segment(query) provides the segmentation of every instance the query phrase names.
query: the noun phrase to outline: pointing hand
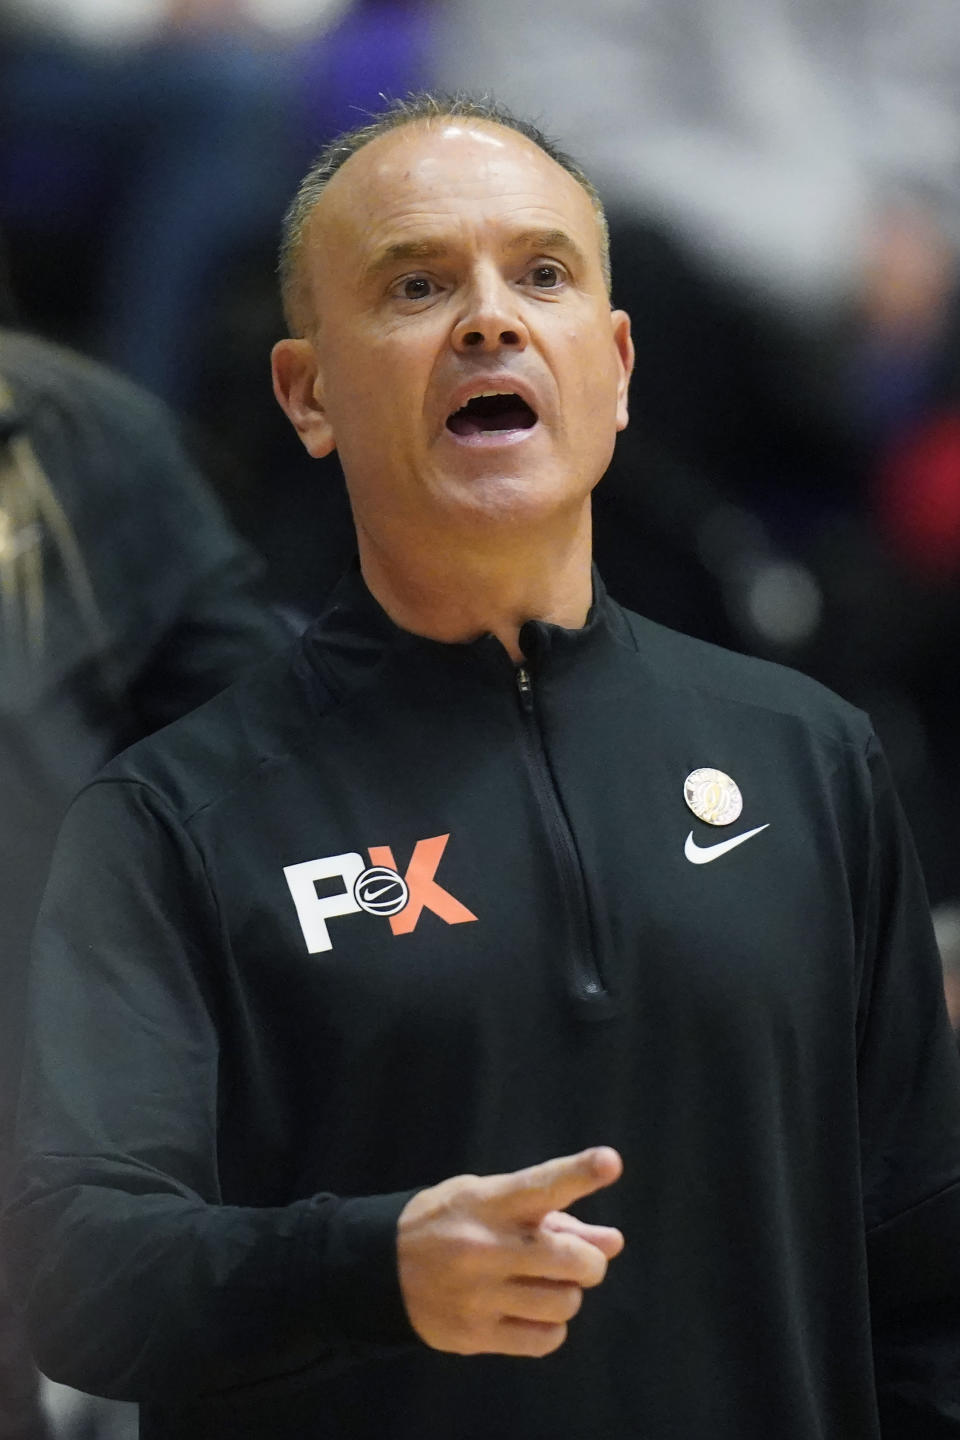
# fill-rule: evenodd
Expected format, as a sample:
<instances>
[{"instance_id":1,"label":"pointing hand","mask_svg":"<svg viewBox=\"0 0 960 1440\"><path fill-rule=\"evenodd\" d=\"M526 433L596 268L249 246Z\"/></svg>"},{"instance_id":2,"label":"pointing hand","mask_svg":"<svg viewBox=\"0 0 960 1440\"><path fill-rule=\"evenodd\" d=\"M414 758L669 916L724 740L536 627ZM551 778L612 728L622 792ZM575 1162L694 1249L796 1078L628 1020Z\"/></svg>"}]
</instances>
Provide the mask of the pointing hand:
<instances>
[{"instance_id":1,"label":"pointing hand","mask_svg":"<svg viewBox=\"0 0 960 1440\"><path fill-rule=\"evenodd\" d=\"M609 1262L624 1246L619 1229L590 1225L565 1212L572 1203L618 1180L623 1168L619 1154L608 1147L598 1147L503 1175L454 1177L418 1193L405 1207L398 1221L398 1270L406 1311L417 1334L432 1348L464 1355L484 1353L543 1356L558 1348L567 1336L567 1325L580 1308L584 1290L602 1282Z\"/></svg>"}]
</instances>

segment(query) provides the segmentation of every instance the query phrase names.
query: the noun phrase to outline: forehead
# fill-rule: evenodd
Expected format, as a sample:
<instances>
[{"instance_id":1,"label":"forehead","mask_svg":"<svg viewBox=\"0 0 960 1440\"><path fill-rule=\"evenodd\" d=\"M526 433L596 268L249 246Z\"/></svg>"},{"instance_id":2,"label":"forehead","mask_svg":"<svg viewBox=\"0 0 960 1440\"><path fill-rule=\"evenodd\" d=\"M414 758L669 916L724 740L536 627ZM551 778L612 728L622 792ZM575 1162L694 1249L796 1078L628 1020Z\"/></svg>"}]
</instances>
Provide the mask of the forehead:
<instances>
[{"instance_id":1,"label":"forehead","mask_svg":"<svg viewBox=\"0 0 960 1440\"><path fill-rule=\"evenodd\" d=\"M599 250L599 230L593 203L579 182L524 135L488 122L446 117L405 125L369 143L349 159L331 179L312 216L307 235L309 246L348 246L351 253L364 256L402 233L483 224L556 226L576 233L585 247Z\"/></svg>"}]
</instances>

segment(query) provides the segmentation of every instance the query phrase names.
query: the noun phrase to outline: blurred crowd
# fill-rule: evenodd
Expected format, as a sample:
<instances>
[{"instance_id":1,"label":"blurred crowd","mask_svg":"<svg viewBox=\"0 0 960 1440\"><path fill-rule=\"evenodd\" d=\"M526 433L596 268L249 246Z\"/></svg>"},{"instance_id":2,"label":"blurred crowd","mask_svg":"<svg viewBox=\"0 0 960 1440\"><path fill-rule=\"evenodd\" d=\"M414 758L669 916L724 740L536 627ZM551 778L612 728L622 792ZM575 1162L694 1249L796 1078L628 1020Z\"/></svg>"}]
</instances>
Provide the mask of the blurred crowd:
<instances>
[{"instance_id":1,"label":"blurred crowd","mask_svg":"<svg viewBox=\"0 0 960 1440\"><path fill-rule=\"evenodd\" d=\"M317 609L353 553L349 514L336 460L308 461L271 398L266 357L283 328L274 275L279 217L319 146L388 97L425 87L488 92L542 123L598 182L610 210L615 302L632 313L637 354L630 424L595 502L597 560L616 599L675 628L804 669L871 712L889 754L936 906L949 993L957 992L960 840L951 802L960 778L960 17L950 0L566 0L183 0L7 0L0 14L0 421L0 446L28 445L48 490L13 532L9 484L0 494L4 770L25 779L20 732L64 693L93 736L54 785L34 755L54 820L65 795L109 751L208 693ZM180 542L145 544L155 511L128 503L150 465L198 585L164 599L150 650L117 666L118 547L144 555L128 585L156 595ZM105 1440L132 1434L130 1412L49 1390L45 1423L64 1440ZM17 331L72 349L146 388L166 409L59 351L33 348ZM144 709L145 681L161 652L174 700ZM0 1418L0 1440L35 1440L26 1397L20 1420ZM45 579L22 536L57 534ZM93 418L108 435L78 464ZM47 660L24 681L27 639ZM251 543L265 565L257 592L252 587ZM45 643L36 608L49 590Z\"/></svg>"}]
</instances>

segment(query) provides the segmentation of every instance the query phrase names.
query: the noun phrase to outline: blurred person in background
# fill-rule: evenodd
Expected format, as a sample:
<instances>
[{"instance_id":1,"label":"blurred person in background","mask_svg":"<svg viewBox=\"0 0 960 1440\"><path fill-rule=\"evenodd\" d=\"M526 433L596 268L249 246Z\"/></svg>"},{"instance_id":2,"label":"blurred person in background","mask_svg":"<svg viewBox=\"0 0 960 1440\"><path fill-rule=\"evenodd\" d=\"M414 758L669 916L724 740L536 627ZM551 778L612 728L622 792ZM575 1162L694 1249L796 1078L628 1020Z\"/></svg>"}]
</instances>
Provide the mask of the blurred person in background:
<instances>
[{"instance_id":1,"label":"blurred person in background","mask_svg":"<svg viewBox=\"0 0 960 1440\"><path fill-rule=\"evenodd\" d=\"M74 314L74 334L56 328L54 337L92 351L175 406L192 400L199 378L198 330L208 319L219 272L268 228L300 168L291 130L297 47L350 9L345 0L70 0L9 0L3 19L4 54L0 64L0 104L4 137L0 150L0 219L14 244L15 271L22 302L32 320L34 306L61 326L64 312ZM37 270L37 242L47 250L49 265ZM85 269L91 281L77 296L77 276Z\"/></svg>"},{"instance_id":2,"label":"blurred person in background","mask_svg":"<svg viewBox=\"0 0 960 1440\"><path fill-rule=\"evenodd\" d=\"M676 532L688 536L687 570L707 564L723 596L719 608L689 617L695 634L722 619L735 646L804 668L874 714L914 827L934 899L954 896L960 841L941 795L960 786L960 683L953 657L960 642L960 25L953 0L825 5L815 0L599 0L598 5L449 1L437 15L433 66L441 84L493 88L507 101L551 116L562 139L582 153L609 198L617 301L636 317L637 362L631 389L634 434L625 436L597 505L598 535L611 500L615 503L616 594L643 610L647 513L671 508L648 497L646 456L657 458L653 477L687 474L673 509ZM698 493L718 503L689 505L682 497Z\"/></svg>"},{"instance_id":3,"label":"blurred person in background","mask_svg":"<svg viewBox=\"0 0 960 1440\"><path fill-rule=\"evenodd\" d=\"M188 418L207 473L235 523L268 559L268 593L286 607L314 614L354 551L349 509L335 459L320 484L263 383L263 358L284 326L274 281L277 215L321 144L380 104L380 94L400 94L428 83L431 0L252 0L248 3L172 5L166 0L16 0L0 12L0 216L6 223L22 315L32 329L112 363L162 395Z\"/></svg>"},{"instance_id":4,"label":"blurred person in background","mask_svg":"<svg viewBox=\"0 0 960 1440\"><path fill-rule=\"evenodd\" d=\"M281 645L288 631L255 594L260 564L232 532L179 441L174 419L151 397L90 361L10 328L0 328L0 883L0 1191L5 1187L17 1092L28 943L57 828L73 792L115 752L212 696L249 666ZM38 1408L35 1376L4 1289L0 1255L0 1438L30 1440L48 1434ZM59 1409L74 1412L73 1426L56 1433L93 1436L93 1423L82 1402L60 1397Z\"/></svg>"},{"instance_id":5,"label":"blurred person in background","mask_svg":"<svg viewBox=\"0 0 960 1440\"><path fill-rule=\"evenodd\" d=\"M869 0L857 5L826 6L809 0L602 0L590 7L536 0L519 8L501 0L479 7L451 0L437 17L435 66L444 84L495 84L498 93L538 109L548 106L561 133L578 139L616 216L661 224L692 272L750 297L788 320L798 337L813 334L851 304L859 309L862 335L873 344L914 350L936 338L955 279L960 226L960 30L952 0ZM659 350L669 338L660 324L645 343ZM675 284L670 299L682 305L681 285Z\"/></svg>"},{"instance_id":6,"label":"blurred person in background","mask_svg":"<svg viewBox=\"0 0 960 1440\"><path fill-rule=\"evenodd\" d=\"M551 113L561 134L580 147L609 200L621 303L643 319L632 393L638 424L648 438L755 508L782 543L803 554L834 524L875 504L874 475L891 446L960 382L956 365L958 248L960 244L960 21L951 0L875 0L830 6L815 0L602 0L587 9L565 0L515 6L500 0L482 8L451 0L436 19L435 67L441 83L472 88L492 83L506 101Z\"/></svg>"}]
</instances>

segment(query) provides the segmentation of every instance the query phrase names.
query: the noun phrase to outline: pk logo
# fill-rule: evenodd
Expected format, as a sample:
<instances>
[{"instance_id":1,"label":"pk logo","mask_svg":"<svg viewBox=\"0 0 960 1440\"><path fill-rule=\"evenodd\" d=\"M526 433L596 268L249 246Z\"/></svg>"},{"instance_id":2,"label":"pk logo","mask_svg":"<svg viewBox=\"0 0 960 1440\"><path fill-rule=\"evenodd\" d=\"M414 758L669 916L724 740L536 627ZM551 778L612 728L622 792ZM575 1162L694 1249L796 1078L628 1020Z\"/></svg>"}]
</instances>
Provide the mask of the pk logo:
<instances>
[{"instance_id":1,"label":"pk logo","mask_svg":"<svg viewBox=\"0 0 960 1440\"><path fill-rule=\"evenodd\" d=\"M369 867L357 851L284 866L284 871L309 954L330 951L333 947L326 920L361 912L388 918L393 935L412 933L424 908L433 912L450 925L474 921L478 918L434 879L450 834L417 841L405 874L401 878L390 846L368 847ZM340 878L344 888L323 896L317 892L317 881Z\"/></svg>"}]
</instances>

